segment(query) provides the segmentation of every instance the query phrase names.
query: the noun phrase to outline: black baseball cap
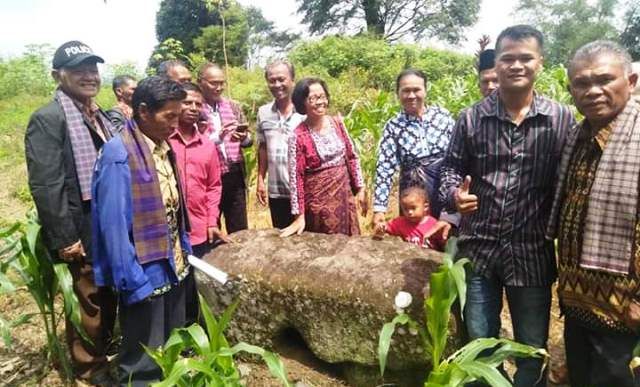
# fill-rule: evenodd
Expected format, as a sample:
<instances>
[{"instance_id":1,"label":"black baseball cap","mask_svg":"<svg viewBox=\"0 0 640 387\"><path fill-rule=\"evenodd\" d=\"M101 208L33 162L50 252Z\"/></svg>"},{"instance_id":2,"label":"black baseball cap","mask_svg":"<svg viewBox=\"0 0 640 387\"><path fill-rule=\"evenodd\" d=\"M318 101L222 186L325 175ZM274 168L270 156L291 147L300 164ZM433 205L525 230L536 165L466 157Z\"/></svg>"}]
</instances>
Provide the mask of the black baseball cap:
<instances>
[{"instance_id":1,"label":"black baseball cap","mask_svg":"<svg viewBox=\"0 0 640 387\"><path fill-rule=\"evenodd\" d=\"M487 49L487 50L482 51L479 56L478 69L479 73L485 70L494 68L495 66L495 50L491 49Z\"/></svg>"},{"instance_id":2,"label":"black baseball cap","mask_svg":"<svg viewBox=\"0 0 640 387\"><path fill-rule=\"evenodd\" d=\"M60 46L55 52L52 63L53 69L59 69L65 67L73 67L78 65L87 60L94 60L95 62L104 63L104 60L99 56L95 55L90 47L79 41L69 41Z\"/></svg>"}]
</instances>

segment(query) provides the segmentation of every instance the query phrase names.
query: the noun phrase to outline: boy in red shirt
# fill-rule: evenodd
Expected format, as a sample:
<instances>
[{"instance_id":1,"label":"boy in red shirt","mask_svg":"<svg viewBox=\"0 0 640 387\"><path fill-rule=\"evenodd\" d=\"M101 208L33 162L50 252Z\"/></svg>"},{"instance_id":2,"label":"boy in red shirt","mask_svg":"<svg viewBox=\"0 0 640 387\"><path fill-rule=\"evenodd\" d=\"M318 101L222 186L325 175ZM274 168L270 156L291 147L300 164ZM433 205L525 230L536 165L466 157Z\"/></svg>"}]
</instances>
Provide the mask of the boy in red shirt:
<instances>
[{"instance_id":1,"label":"boy in red shirt","mask_svg":"<svg viewBox=\"0 0 640 387\"><path fill-rule=\"evenodd\" d=\"M374 231L374 238L380 238L386 233L390 235L398 236L402 237L405 241L424 247L434 249L440 251L444 251L446 241L443 237L441 231L435 232L438 220L430 215L429 206L429 201L425 190L419 187L409 187L401 192L400 199L400 204L402 215L388 222L377 227Z\"/></svg>"}]
</instances>

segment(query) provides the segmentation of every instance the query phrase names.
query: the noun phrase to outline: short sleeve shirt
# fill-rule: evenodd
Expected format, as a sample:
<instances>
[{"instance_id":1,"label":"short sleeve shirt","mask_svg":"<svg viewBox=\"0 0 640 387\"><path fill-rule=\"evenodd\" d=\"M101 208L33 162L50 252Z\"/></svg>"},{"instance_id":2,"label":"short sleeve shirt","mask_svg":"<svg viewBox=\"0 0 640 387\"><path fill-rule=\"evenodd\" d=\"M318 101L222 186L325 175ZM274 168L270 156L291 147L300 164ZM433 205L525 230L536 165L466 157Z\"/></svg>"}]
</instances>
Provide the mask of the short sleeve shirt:
<instances>
[{"instance_id":1,"label":"short sleeve shirt","mask_svg":"<svg viewBox=\"0 0 640 387\"><path fill-rule=\"evenodd\" d=\"M259 144L266 144L268 164L268 187L269 197L274 198L288 198L290 195L288 161L288 139L293 134L294 130L306 117L294 111L287 117L281 116L274 101L260 107L258 113L257 139Z\"/></svg>"}]
</instances>

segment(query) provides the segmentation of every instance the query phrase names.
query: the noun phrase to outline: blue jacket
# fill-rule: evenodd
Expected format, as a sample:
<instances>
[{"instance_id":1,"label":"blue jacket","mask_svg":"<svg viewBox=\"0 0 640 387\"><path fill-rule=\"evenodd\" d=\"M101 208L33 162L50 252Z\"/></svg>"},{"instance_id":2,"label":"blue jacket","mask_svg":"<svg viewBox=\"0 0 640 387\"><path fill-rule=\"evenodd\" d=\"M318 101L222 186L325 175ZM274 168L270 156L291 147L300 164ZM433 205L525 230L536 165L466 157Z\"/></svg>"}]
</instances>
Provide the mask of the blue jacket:
<instances>
[{"instance_id":1,"label":"blue jacket","mask_svg":"<svg viewBox=\"0 0 640 387\"><path fill-rule=\"evenodd\" d=\"M103 146L101 155L96 162L92 183L92 239L93 267L96 285L114 287L120 294L124 304L133 304L148 298L155 289L178 283L173 255L166 260L161 260L142 265L137 260L132 233L133 219L131 184L131 175L128 163L128 155L119 135ZM186 231L181 227L180 236L183 249L191 253L191 249Z\"/></svg>"}]
</instances>

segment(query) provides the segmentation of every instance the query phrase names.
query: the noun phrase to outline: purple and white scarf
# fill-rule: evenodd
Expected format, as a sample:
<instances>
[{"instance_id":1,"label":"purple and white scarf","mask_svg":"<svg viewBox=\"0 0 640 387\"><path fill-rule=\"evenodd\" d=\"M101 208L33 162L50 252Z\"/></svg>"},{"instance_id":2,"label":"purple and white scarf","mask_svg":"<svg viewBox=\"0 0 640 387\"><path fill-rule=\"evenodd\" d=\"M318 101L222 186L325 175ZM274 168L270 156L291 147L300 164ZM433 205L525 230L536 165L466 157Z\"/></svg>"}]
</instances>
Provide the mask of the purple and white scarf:
<instances>
[{"instance_id":1,"label":"purple and white scarf","mask_svg":"<svg viewBox=\"0 0 640 387\"><path fill-rule=\"evenodd\" d=\"M81 192L82 200L91 200L91 180L94 166L98 153L88 128L84 121L83 115L74 102L69 96L60 89L55 91L55 98L61 106L64 112L72 148L77 175ZM105 135L108 139L113 135L114 129L109 121L98 115L97 119L100 121L104 129Z\"/></svg>"}]
</instances>

